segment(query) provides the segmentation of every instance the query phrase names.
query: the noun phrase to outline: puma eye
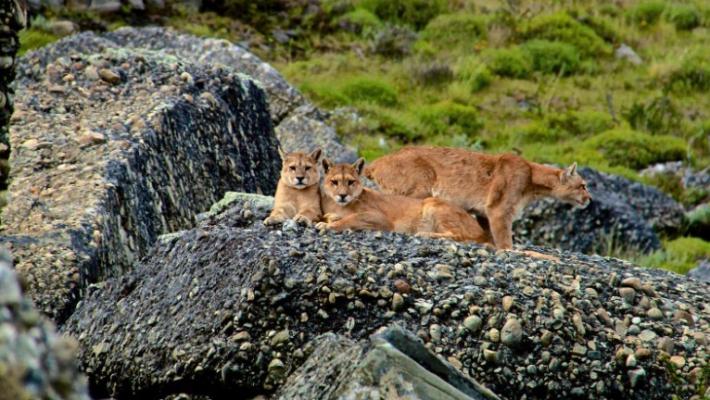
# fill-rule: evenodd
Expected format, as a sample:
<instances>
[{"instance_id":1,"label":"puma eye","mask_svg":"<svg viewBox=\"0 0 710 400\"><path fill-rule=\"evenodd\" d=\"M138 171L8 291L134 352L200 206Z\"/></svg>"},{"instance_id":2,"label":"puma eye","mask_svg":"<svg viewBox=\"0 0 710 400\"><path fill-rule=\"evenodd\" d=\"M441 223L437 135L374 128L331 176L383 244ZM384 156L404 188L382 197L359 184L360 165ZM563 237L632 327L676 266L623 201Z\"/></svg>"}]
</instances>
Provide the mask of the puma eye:
<instances>
[{"instance_id":1,"label":"puma eye","mask_svg":"<svg viewBox=\"0 0 710 400\"><path fill-rule=\"evenodd\" d=\"M293 171L297 170L296 169L296 167L294 166L290 166L290 170Z\"/></svg>"},{"instance_id":2,"label":"puma eye","mask_svg":"<svg viewBox=\"0 0 710 400\"><path fill-rule=\"evenodd\" d=\"M336 180L331 180L331 184L335 186L339 185L338 184L338 181Z\"/></svg>"},{"instance_id":3,"label":"puma eye","mask_svg":"<svg viewBox=\"0 0 710 400\"><path fill-rule=\"evenodd\" d=\"M356 182L353 180L349 180L348 183L349 186L351 186Z\"/></svg>"},{"instance_id":4,"label":"puma eye","mask_svg":"<svg viewBox=\"0 0 710 400\"><path fill-rule=\"evenodd\" d=\"M312 168L310 166L306 166L305 169L305 171L308 171Z\"/></svg>"}]
</instances>

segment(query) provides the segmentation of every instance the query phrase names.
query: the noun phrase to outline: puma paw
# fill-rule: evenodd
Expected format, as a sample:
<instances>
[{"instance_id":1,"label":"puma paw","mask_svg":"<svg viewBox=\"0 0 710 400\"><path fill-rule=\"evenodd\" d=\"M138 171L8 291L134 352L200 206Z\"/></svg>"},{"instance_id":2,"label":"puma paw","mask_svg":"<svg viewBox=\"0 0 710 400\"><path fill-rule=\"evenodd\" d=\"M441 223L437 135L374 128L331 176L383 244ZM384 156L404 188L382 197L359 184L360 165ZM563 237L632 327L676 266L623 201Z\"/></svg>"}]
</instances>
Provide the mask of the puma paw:
<instances>
[{"instance_id":1,"label":"puma paw","mask_svg":"<svg viewBox=\"0 0 710 400\"><path fill-rule=\"evenodd\" d=\"M321 231L326 231L330 229L329 224L326 222L318 222L315 226L316 230Z\"/></svg>"},{"instance_id":2,"label":"puma paw","mask_svg":"<svg viewBox=\"0 0 710 400\"><path fill-rule=\"evenodd\" d=\"M285 221L284 220L283 218L279 216L268 216L262 223L266 226L270 226L279 224Z\"/></svg>"},{"instance_id":3,"label":"puma paw","mask_svg":"<svg viewBox=\"0 0 710 400\"><path fill-rule=\"evenodd\" d=\"M307 217L301 214L297 214L293 219L294 221L300 225L304 225L309 227L312 225L312 221Z\"/></svg>"},{"instance_id":4,"label":"puma paw","mask_svg":"<svg viewBox=\"0 0 710 400\"><path fill-rule=\"evenodd\" d=\"M333 213L328 213L322 216L323 220L330 223L330 222L334 222L340 220L342 217L340 215Z\"/></svg>"}]
</instances>

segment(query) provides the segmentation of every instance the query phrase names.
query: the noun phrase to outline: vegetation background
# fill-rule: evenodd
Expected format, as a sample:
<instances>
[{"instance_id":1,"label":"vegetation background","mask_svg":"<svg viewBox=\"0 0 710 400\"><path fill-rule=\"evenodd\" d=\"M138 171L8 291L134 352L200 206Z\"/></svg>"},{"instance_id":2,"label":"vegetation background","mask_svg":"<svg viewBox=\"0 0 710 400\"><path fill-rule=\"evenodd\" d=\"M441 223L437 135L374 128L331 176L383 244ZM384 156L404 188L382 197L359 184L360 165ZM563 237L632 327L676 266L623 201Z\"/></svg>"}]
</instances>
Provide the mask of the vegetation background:
<instances>
[{"instance_id":1,"label":"vegetation background","mask_svg":"<svg viewBox=\"0 0 710 400\"><path fill-rule=\"evenodd\" d=\"M684 273L710 256L710 195L706 189L686 188L684 176L710 168L710 2L703 0L552 0L534 1L512 0L205 0L199 5L174 1L161 10L132 10L127 2L118 13L102 14L56 9L33 15L31 27L22 33L22 52L49 43L71 29L111 30L126 25L164 25L200 36L223 38L239 44L274 66L315 104L330 112L331 122L343 140L370 161L410 143L450 146L494 153L516 152L533 161L566 165L574 162L655 186L682 202L688 211L685 237L664 238L664 249L651 255L608 253L651 267L661 267ZM655 174L642 173L649 165L681 161L677 167Z\"/></svg>"}]
</instances>

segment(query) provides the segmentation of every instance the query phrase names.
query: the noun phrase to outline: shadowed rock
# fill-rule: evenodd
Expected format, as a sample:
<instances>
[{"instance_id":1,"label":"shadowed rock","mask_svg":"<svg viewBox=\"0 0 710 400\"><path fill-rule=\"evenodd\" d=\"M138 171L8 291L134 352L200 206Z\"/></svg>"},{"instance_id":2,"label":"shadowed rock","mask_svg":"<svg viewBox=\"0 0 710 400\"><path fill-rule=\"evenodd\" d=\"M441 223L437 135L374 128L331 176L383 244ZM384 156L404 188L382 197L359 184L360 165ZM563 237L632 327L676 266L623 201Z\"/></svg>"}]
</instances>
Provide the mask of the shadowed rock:
<instances>
[{"instance_id":1,"label":"shadowed rock","mask_svg":"<svg viewBox=\"0 0 710 400\"><path fill-rule=\"evenodd\" d=\"M280 169L280 159L264 92L248 78L225 70L187 63L159 52L118 49L104 45L106 41L91 35L77 35L27 55L18 67L15 122L11 130L13 175L10 188L11 200L3 210L3 236L0 241L11 244L19 262L17 267L25 276L31 288L30 293L40 309L60 322L71 312L82 288L107 276L123 273L148 250L159 234L194 226L194 214L209 208L229 189L270 194L274 192ZM98 48L106 48L105 52L91 53Z\"/></svg>"},{"instance_id":2,"label":"shadowed rock","mask_svg":"<svg viewBox=\"0 0 710 400\"><path fill-rule=\"evenodd\" d=\"M571 206L549 199L534 202L525 209L522 219L514 224L514 231L519 241L585 253L618 254L626 250L637 250L644 253L659 249L661 244L657 234L676 235L680 232L683 220L683 210L681 205L657 189L617 176L605 174L584 166L578 170L585 179L595 200L585 210L576 210Z\"/></svg>"},{"instance_id":3,"label":"shadowed rock","mask_svg":"<svg viewBox=\"0 0 710 400\"><path fill-rule=\"evenodd\" d=\"M304 364L290 376L287 382L273 398L280 400L313 399L334 399L351 400L367 398L402 398L428 400L446 399L457 400L499 400L497 396L445 362L424 346L420 339L397 326L392 326L372 336L369 341L363 341L359 345L344 337L331 334L325 334L314 339L309 346L315 349Z\"/></svg>"},{"instance_id":4,"label":"shadowed rock","mask_svg":"<svg viewBox=\"0 0 710 400\"><path fill-rule=\"evenodd\" d=\"M572 253L555 253L560 263L500 252L492 254L480 246L425 239L385 232L361 232L323 235L304 227L265 228L262 223L269 211L268 199L253 206L244 197L219 214L204 215L199 228L166 236L130 275L94 286L62 329L79 337L81 362L99 396L152 399L182 392L219 399L236 392L245 397L274 393L290 374L305 363L314 348L310 341L327 331L361 341L382 327L395 324L413 332L433 351L504 399L586 398L590 392L599 398L664 399L690 387L668 385L665 353L686 366L676 372L684 380L692 369L702 365L707 355L700 343L710 332L707 304L710 285L661 270L647 270L619 260ZM630 354L636 354L633 377L638 385L632 388L627 365ZM506 336L514 324L520 332L514 348Z\"/></svg>"},{"instance_id":5,"label":"shadowed rock","mask_svg":"<svg viewBox=\"0 0 710 400\"><path fill-rule=\"evenodd\" d=\"M25 294L10 261L10 255L4 248L0 248L0 400L62 399L71 400L89 400L86 378L78 372L75 361L76 351L76 343L74 339L57 337L54 325L37 311L31 301Z\"/></svg>"}]
</instances>

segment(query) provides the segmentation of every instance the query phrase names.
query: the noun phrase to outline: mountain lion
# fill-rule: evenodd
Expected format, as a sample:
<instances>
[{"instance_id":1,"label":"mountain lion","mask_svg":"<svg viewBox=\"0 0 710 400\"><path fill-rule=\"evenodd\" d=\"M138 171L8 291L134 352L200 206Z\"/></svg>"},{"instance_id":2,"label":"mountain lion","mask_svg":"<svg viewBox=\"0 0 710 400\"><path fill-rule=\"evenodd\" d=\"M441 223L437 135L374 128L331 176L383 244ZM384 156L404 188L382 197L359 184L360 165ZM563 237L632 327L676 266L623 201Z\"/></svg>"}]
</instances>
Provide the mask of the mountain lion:
<instances>
[{"instance_id":1,"label":"mountain lion","mask_svg":"<svg viewBox=\"0 0 710 400\"><path fill-rule=\"evenodd\" d=\"M293 218L297 223L309 226L320 219L322 214L320 204L320 173L318 169L318 163L322 154L322 148L317 148L310 154L299 152L294 152L287 155L279 145L278 149L282 159L282 167L281 176L277 186L274 203L274 208L269 217L264 220L264 225L274 225Z\"/></svg>"},{"instance_id":2,"label":"mountain lion","mask_svg":"<svg viewBox=\"0 0 710 400\"><path fill-rule=\"evenodd\" d=\"M587 207L592 199L585 181L576 171L576 162L564 170L535 163L513 154L492 155L454 148L422 147L407 147L374 161L364 169L364 175L374 181L385 193L420 198L434 197L446 200L475 215L481 227L492 235L496 248L505 250L512 249L512 222L519 218L524 207L534 200L546 197L551 197L580 208Z\"/></svg>"},{"instance_id":3,"label":"mountain lion","mask_svg":"<svg viewBox=\"0 0 710 400\"><path fill-rule=\"evenodd\" d=\"M407 197L384 194L361 186L360 176L365 163L363 158L358 159L353 165L343 164L335 165L325 157L321 162L325 173L324 188L321 196L325 222L318 222L316 229L329 229L340 232L346 229L359 230L372 230L393 231L433 238L448 238L458 241L469 241L481 243L492 243L492 238L482 229L474 218L462 209L441 199L428 198L423 200Z\"/></svg>"}]
</instances>

